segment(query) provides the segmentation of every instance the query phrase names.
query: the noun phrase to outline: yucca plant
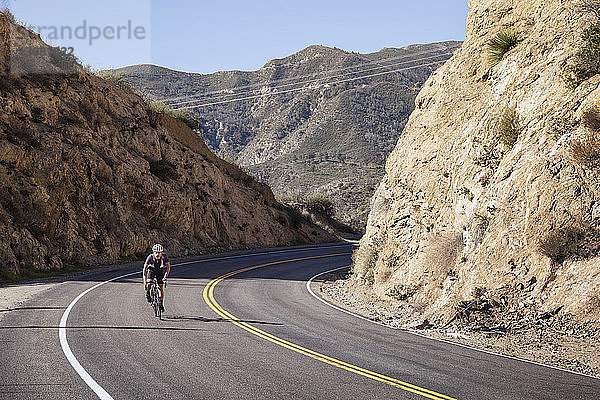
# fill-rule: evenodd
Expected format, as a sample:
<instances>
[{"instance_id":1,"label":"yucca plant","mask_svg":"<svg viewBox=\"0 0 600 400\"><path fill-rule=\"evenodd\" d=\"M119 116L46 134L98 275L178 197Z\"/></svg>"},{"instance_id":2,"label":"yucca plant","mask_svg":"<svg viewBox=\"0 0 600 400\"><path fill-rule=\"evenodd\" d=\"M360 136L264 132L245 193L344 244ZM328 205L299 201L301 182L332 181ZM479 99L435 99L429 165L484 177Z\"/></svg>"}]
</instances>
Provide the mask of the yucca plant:
<instances>
[{"instance_id":1,"label":"yucca plant","mask_svg":"<svg viewBox=\"0 0 600 400\"><path fill-rule=\"evenodd\" d=\"M509 147L512 147L518 139L520 128L518 115L514 106L507 106L503 111L500 118L498 126L498 139L504 144Z\"/></svg>"},{"instance_id":2,"label":"yucca plant","mask_svg":"<svg viewBox=\"0 0 600 400\"><path fill-rule=\"evenodd\" d=\"M487 50L489 63L493 66L500 62L505 54L510 50L516 46L519 40L518 35L515 30L510 29L509 29L498 32L496 35L488 44Z\"/></svg>"}]
</instances>

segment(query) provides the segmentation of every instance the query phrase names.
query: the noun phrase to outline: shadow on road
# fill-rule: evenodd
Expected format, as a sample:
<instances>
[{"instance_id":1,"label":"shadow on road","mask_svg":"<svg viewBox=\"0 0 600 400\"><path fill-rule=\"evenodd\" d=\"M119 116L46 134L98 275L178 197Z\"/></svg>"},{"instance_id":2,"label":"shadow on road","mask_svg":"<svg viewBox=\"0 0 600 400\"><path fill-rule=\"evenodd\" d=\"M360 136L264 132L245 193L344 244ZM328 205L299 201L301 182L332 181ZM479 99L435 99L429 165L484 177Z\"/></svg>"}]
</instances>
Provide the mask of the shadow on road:
<instances>
[{"instance_id":1,"label":"shadow on road","mask_svg":"<svg viewBox=\"0 0 600 400\"><path fill-rule=\"evenodd\" d=\"M153 330L176 331L203 331L203 329L195 328L166 327L153 327L131 326L67 326L65 330L93 329L125 330ZM27 325L29 326L4 326L0 327L0 330L21 329L42 329L55 330L59 328L58 326Z\"/></svg>"},{"instance_id":2,"label":"shadow on road","mask_svg":"<svg viewBox=\"0 0 600 400\"><path fill-rule=\"evenodd\" d=\"M22 310L63 310L67 308L65 307L44 306L32 306L28 307L18 307L6 309L0 309L0 313L5 312L17 311Z\"/></svg>"},{"instance_id":3,"label":"shadow on road","mask_svg":"<svg viewBox=\"0 0 600 400\"><path fill-rule=\"evenodd\" d=\"M181 320L189 321L210 322L241 322L253 324L283 326L282 323L269 322L248 320L236 320L221 318L207 318L200 316L163 316L164 320L176 321Z\"/></svg>"}]
</instances>

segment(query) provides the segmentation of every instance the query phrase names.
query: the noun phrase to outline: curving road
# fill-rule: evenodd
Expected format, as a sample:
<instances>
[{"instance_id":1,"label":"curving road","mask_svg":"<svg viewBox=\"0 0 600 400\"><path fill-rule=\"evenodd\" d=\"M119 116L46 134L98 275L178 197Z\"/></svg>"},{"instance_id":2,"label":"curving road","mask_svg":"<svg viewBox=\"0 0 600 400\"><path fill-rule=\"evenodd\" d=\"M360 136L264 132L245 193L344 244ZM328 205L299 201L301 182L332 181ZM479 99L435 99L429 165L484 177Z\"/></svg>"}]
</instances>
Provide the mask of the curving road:
<instances>
[{"instance_id":1,"label":"curving road","mask_svg":"<svg viewBox=\"0 0 600 400\"><path fill-rule=\"evenodd\" d=\"M240 256L186 262L174 265L168 285L165 318L161 322L154 317L143 296L139 273L130 269L96 272L48 289L14 310L6 311L0 323L0 372L0 399L125 399L150 398L173 399L587 399L600 399L600 380L513 359L498 356L384 327L339 311L314 298L307 290L306 282L317 273L350 264L351 245L334 245L318 247L268 251Z\"/></svg>"}]
</instances>

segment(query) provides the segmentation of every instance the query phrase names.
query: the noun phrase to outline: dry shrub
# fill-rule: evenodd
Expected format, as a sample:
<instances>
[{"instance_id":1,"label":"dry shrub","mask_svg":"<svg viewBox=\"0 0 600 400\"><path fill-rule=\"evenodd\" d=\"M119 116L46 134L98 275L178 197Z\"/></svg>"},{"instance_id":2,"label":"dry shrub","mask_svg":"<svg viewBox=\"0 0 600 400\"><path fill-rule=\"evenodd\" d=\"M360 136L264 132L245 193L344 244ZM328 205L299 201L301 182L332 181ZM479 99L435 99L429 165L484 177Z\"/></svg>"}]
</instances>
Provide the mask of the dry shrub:
<instances>
[{"instance_id":1,"label":"dry shrub","mask_svg":"<svg viewBox=\"0 0 600 400\"><path fill-rule=\"evenodd\" d=\"M464 247L463 237L461 232L453 231L449 231L433 235L428 239L429 244L424 251L423 262L424 268L432 272L434 279L443 278L449 275L452 268L457 261Z\"/></svg>"},{"instance_id":2,"label":"dry shrub","mask_svg":"<svg viewBox=\"0 0 600 400\"><path fill-rule=\"evenodd\" d=\"M360 276L366 284L372 285L375 280L375 267L378 256L378 245L371 243L365 245L361 245L352 255L353 260L352 269L353 274Z\"/></svg>"},{"instance_id":3,"label":"dry shrub","mask_svg":"<svg viewBox=\"0 0 600 400\"><path fill-rule=\"evenodd\" d=\"M578 11L593 14L596 19L600 19L600 1L598 0L580 0L580 2L579 3L575 5Z\"/></svg>"},{"instance_id":4,"label":"dry shrub","mask_svg":"<svg viewBox=\"0 0 600 400\"><path fill-rule=\"evenodd\" d=\"M587 135L583 138L570 141L570 148L574 161L583 166L593 168L600 165L600 139L595 135Z\"/></svg>"},{"instance_id":5,"label":"dry shrub","mask_svg":"<svg viewBox=\"0 0 600 400\"><path fill-rule=\"evenodd\" d=\"M405 285L399 284L401 285L395 285L386 291L384 294L395 299L402 301L406 300L416 294L419 289L419 286L414 284L410 285Z\"/></svg>"},{"instance_id":6,"label":"dry shrub","mask_svg":"<svg viewBox=\"0 0 600 400\"><path fill-rule=\"evenodd\" d=\"M600 163L600 111L594 107L582 113L582 123L586 129L583 137L570 141L570 148L573 159L575 162L585 167L597 167Z\"/></svg>"},{"instance_id":7,"label":"dry shrub","mask_svg":"<svg viewBox=\"0 0 600 400\"><path fill-rule=\"evenodd\" d=\"M335 211L334 206L331 200L327 198L324 194L320 193L314 193L306 197L305 204L306 208L312 213L317 214L323 216L327 218L332 218Z\"/></svg>"},{"instance_id":8,"label":"dry shrub","mask_svg":"<svg viewBox=\"0 0 600 400\"><path fill-rule=\"evenodd\" d=\"M579 246L586 236L585 230L579 227L572 226L568 226L562 228L550 231L539 241L538 245L540 252L550 258L553 262L558 263L562 262L576 253Z\"/></svg>"},{"instance_id":9,"label":"dry shrub","mask_svg":"<svg viewBox=\"0 0 600 400\"><path fill-rule=\"evenodd\" d=\"M588 299L588 303L590 307L596 311L600 311L600 294L591 294Z\"/></svg>"},{"instance_id":10,"label":"dry shrub","mask_svg":"<svg viewBox=\"0 0 600 400\"><path fill-rule=\"evenodd\" d=\"M582 122L585 127L590 130L595 131L600 131L600 112L597 108L593 107L584 112L582 116Z\"/></svg>"}]
</instances>

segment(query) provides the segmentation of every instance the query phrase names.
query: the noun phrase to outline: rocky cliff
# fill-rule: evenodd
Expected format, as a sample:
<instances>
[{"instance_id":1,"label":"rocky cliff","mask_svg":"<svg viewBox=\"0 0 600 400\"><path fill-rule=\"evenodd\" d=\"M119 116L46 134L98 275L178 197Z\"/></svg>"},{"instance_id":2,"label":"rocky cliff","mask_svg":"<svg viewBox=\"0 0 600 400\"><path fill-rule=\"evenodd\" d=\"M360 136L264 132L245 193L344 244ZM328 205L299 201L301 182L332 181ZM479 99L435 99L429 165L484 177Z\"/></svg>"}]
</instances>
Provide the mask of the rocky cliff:
<instances>
[{"instance_id":1,"label":"rocky cliff","mask_svg":"<svg viewBox=\"0 0 600 400\"><path fill-rule=\"evenodd\" d=\"M360 54L322 46L311 46L291 56L270 61L258 71L228 71L205 75L180 72L149 65L132 66L116 70L124 79L149 97L162 100L174 107L189 107L200 120L208 145L217 152L248 168L254 176L269 184L278 196L303 196L316 192L325 193L334 203L342 220L364 228L370 198L383 174L383 166L414 106L415 96L432 71L447 60L460 43L456 41L409 46L401 49L390 48L369 54Z\"/></svg>"},{"instance_id":2,"label":"rocky cliff","mask_svg":"<svg viewBox=\"0 0 600 400\"><path fill-rule=\"evenodd\" d=\"M512 329L548 315L568 314L580 319L600 317L600 259L599 255L600 181L598 174L598 108L600 101L600 69L586 75L574 73L585 64L585 57L598 58L598 54L580 50L596 38L586 33L599 15L598 2L551 0L511 1L470 0L466 40L452 58L432 74L416 98L416 107L387 163L385 176L372 199L367 230L354 257L352 284L366 285L380 298L398 305L398 316L407 324L425 319L439 327L470 304L503 329Z\"/></svg>"},{"instance_id":3,"label":"rocky cliff","mask_svg":"<svg viewBox=\"0 0 600 400\"><path fill-rule=\"evenodd\" d=\"M37 35L13 23L5 14L0 14L0 57L2 64L0 84L0 230L2 234L0 253L2 275L20 274L32 269L60 269L64 264L109 262L146 251L155 242L162 242L171 255L182 255L207 251L213 247L269 246L333 240L327 233L304 222L276 202L269 187L257 182L237 167L216 157L195 133L179 120L150 108L143 99L129 90L85 72L73 57L44 44Z\"/></svg>"}]
</instances>

